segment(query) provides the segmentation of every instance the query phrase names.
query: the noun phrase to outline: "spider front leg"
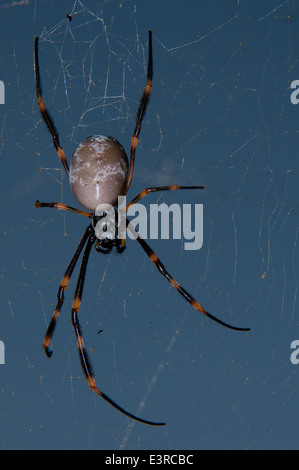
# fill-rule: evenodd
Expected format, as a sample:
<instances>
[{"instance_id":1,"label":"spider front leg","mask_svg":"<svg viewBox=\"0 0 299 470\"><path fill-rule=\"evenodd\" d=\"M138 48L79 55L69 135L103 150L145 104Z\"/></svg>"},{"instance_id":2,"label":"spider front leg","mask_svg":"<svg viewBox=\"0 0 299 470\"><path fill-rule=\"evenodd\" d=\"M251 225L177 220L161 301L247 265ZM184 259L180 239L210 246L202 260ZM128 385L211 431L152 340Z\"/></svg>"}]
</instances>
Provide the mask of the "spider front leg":
<instances>
[{"instance_id":1,"label":"spider front leg","mask_svg":"<svg viewBox=\"0 0 299 470\"><path fill-rule=\"evenodd\" d=\"M48 326L46 334L44 338L43 347L47 356L51 357L52 353L49 349L50 342L53 335L57 320L63 304L64 300L64 292L68 285L73 271L75 267L79 257L86 242L93 230L91 224L86 230L77 248L65 273L59 286L57 297L57 304L52 318Z\"/></svg>"},{"instance_id":2,"label":"spider front leg","mask_svg":"<svg viewBox=\"0 0 299 470\"><path fill-rule=\"evenodd\" d=\"M127 411L115 402L98 388L92 372L91 365L85 348L78 316L80 308L82 297L85 278L87 265L91 249L96 240L95 234L90 234L85 248L83 256L75 293L72 308L72 324L75 332L79 353L81 364L86 378L91 389L112 406L128 417L144 424L155 426L162 426L166 423L149 421L138 417Z\"/></svg>"},{"instance_id":3,"label":"spider front leg","mask_svg":"<svg viewBox=\"0 0 299 470\"><path fill-rule=\"evenodd\" d=\"M147 82L144 90L140 100L136 118L136 122L134 132L131 139L130 156L130 163L128 175L127 179L123 193L127 194L132 180L134 168L135 155L141 129L142 121L145 115L150 95L152 89L153 69L152 41L152 33L149 29L148 36L148 43L149 51L147 73Z\"/></svg>"},{"instance_id":4,"label":"spider front leg","mask_svg":"<svg viewBox=\"0 0 299 470\"><path fill-rule=\"evenodd\" d=\"M56 151L68 177L69 174L69 169L65 154L63 149L60 144L58 133L55 127L53 120L48 112L42 97L41 83L39 67L38 48L38 41L39 39L37 35L35 38L34 57L35 80L36 94L39 108L44 121L52 137L53 144Z\"/></svg>"},{"instance_id":5,"label":"spider front leg","mask_svg":"<svg viewBox=\"0 0 299 470\"><path fill-rule=\"evenodd\" d=\"M168 281L183 297L191 306L208 317L212 320L220 324L225 327L233 330L242 331L250 331L250 328L246 328L236 327L225 322L214 316L205 310L203 306L180 285L168 272L165 267L162 263L159 258L141 236L137 233L132 225L127 218L127 226L145 252L161 274L165 277Z\"/></svg>"}]
</instances>

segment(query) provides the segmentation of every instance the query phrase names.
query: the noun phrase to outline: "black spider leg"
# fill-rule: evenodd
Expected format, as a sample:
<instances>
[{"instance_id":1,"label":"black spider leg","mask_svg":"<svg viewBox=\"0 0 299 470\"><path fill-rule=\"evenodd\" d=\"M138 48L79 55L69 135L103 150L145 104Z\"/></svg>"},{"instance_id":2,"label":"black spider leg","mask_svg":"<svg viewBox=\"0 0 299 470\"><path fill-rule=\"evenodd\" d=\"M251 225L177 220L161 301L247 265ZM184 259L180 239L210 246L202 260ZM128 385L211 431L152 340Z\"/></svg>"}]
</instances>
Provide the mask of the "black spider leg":
<instances>
[{"instance_id":1,"label":"black spider leg","mask_svg":"<svg viewBox=\"0 0 299 470\"><path fill-rule=\"evenodd\" d=\"M151 91L152 88L153 70L152 39L152 33L149 29L148 36L148 47L149 49L147 73L147 82L144 90L140 99L139 105L136 117L136 122L134 131L131 139L130 154L130 163L128 175L124 190L124 194L127 194L132 180L133 175L135 158L136 150L138 142L141 129L142 121L145 115L148 104Z\"/></svg>"},{"instance_id":2,"label":"black spider leg","mask_svg":"<svg viewBox=\"0 0 299 470\"><path fill-rule=\"evenodd\" d=\"M149 421L138 417L127 411L110 398L97 387L93 374L92 369L84 344L80 325L78 315L81 303L85 278L87 265L91 249L96 240L95 236L92 232L89 236L84 252L77 284L72 307L72 323L76 336L80 359L82 367L90 388L112 406L125 415L130 418L137 421L148 425L157 426L165 425L166 423Z\"/></svg>"},{"instance_id":3,"label":"black spider leg","mask_svg":"<svg viewBox=\"0 0 299 470\"><path fill-rule=\"evenodd\" d=\"M225 327L233 330L242 331L250 331L250 328L246 328L236 327L225 322L214 316L205 310L203 306L198 302L176 281L168 272L165 267L162 263L159 258L141 236L137 233L132 225L127 218L127 226L145 252L158 270L183 297L191 306L208 317L212 320L220 324Z\"/></svg>"},{"instance_id":4,"label":"black spider leg","mask_svg":"<svg viewBox=\"0 0 299 470\"><path fill-rule=\"evenodd\" d=\"M61 310L64 300L64 292L68 285L73 271L75 267L79 257L86 242L91 233L93 233L93 229L92 225L89 225L86 230L70 262L59 286L57 297L57 304L53 315L46 332L43 343L43 347L47 356L51 357L52 353L49 349L50 342L54 332L57 320Z\"/></svg>"},{"instance_id":5,"label":"black spider leg","mask_svg":"<svg viewBox=\"0 0 299 470\"><path fill-rule=\"evenodd\" d=\"M53 144L56 151L60 159L65 171L68 177L69 173L69 169L66 157L63 149L60 144L58 133L53 120L49 113L43 100L42 95L41 83L39 66L38 47L38 36L35 36L34 53L34 60L35 80L36 94L39 108L44 121L52 137Z\"/></svg>"}]
</instances>

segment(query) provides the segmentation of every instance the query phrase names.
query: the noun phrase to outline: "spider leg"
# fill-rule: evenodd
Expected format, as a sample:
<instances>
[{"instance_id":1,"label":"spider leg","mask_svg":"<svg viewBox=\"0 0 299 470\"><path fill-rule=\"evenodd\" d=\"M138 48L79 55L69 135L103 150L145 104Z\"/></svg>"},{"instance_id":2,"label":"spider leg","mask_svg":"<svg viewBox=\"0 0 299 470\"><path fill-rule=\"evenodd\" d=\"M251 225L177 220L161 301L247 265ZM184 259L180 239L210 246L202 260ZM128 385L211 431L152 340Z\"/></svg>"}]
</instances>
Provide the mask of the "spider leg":
<instances>
[{"instance_id":1,"label":"spider leg","mask_svg":"<svg viewBox=\"0 0 299 470\"><path fill-rule=\"evenodd\" d=\"M93 217L93 213L73 208L62 203L55 203L53 202L49 203L45 203L38 201L35 202L35 207L39 208L46 207L51 208L55 208L59 210L63 210L73 212L86 217L91 218Z\"/></svg>"},{"instance_id":2,"label":"spider leg","mask_svg":"<svg viewBox=\"0 0 299 470\"><path fill-rule=\"evenodd\" d=\"M149 193L154 192L169 190L193 189L204 189L204 186L198 186L200 185L193 186L189 186L171 185L167 185L169 186L153 187L146 188L135 197L131 202L127 204L126 209L127 211L130 206L131 206L149 194Z\"/></svg>"},{"instance_id":3,"label":"spider leg","mask_svg":"<svg viewBox=\"0 0 299 470\"><path fill-rule=\"evenodd\" d=\"M72 307L72 323L75 333L82 367L90 388L112 406L128 417L139 422L150 425L157 426L165 425L165 423L148 421L138 417L125 410L104 393L98 388L92 372L92 368L84 345L82 334L79 322L78 315L81 303L85 278L87 264L91 249L96 239L96 238L92 233L88 239L84 252L77 284Z\"/></svg>"},{"instance_id":4,"label":"spider leg","mask_svg":"<svg viewBox=\"0 0 299 470\"><path fill-rule=\"evenodd\" d=\"M177 282L168 272L165 267L162 263L159 258L145 241L135 230L127 218L127 225L130 230L137 240L140 245L161 274L167 279L170 283L183 297L191 306L208 317L212 320L230 329L240 331L250 331L250 328L244 328L236 327L232 325L228 324L206 311L202 305L198 302Z\"/></svg>"},{"instance_id":5,"label":"spider leg","mask_svg":"<svg viewBox=\"0 0 299 470\"><path fill-rule=\"evenodd\" d=\"M91 224L86 230L84 234L68 267L65 273L59 286L57 297L57 304L52 318L48 326L47 331L45 335L43 343L43 347L47 356L51 357L52 353L49 349L49 345L55 329L56 323L64 301L64 292L67 287L74 268L77 262L81 252L85 244L87 239L93 231Z\"/></svg>"},{"instance_id":6,"label":"spider leg","mask_svg":"<svg viewBox=\"0 0 299 470\"><path fill-rule=\"evenodd\" d=\"M141 129L142 121L144 117L149 100L150 95L152 87L153 69L152 46L152 33L150 29L149 31L148 45L149 49L148 65L147 74L147 83L144 90L140 100L136 118L136 123L133 135L132 134L130 153L130 164L129 169L128 176L124 190L124 194L128 194L127 193L130 186L133 175L136 149L138 142Z\"/></svg>"},{"instance_id":7,"label":"spider leg","mask_svg":"<svg viewBox=\"0 0 299 470\"><path fill-rule=\"evenodd\" d=\"M53 120L48 111L42 98L42 94L40 74L39 68L38 47L38 36L35 36L34 61L35 76L35 80L36 94L40 111L44 121L48 129L52 136L53 144L68 177L69 174L69 169L65 154L63 149L60 144L58 133L55 127Z\"/></svg>"}]
</instances>

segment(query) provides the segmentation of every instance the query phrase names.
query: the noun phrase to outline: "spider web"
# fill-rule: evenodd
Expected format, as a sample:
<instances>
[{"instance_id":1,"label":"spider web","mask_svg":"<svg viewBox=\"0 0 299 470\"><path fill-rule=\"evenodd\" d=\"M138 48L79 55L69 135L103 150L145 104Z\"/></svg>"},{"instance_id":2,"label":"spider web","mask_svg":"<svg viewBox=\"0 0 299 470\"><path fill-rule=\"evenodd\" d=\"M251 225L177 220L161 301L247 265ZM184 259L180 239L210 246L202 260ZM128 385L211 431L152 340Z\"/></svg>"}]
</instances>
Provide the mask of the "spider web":
<instances>
[{"instance_id":1,"label":"spider web","mask_svg":"<svg viewBox=\"0 0 299 470\"><path fill-rule=\"evenodd\" d=\"M2 182L6 202L1 220L11 220L2 231L3 260L2 284L5 313L0 339L5 342L7 362L4 369L2 420L3 447L140 449L277 448L295 447L294 433L298 409L297 369L290 361L290 343L298 337L298 207L297 106L291 103L291 81L298 79L298 4L294 1L258 1L192 2L184 12L180 2L135 3L128 1L69 1L58 7L8 3L2 6L8 25L12 17L21 24L23 15L28 15L29 29L25 57L19 36L5 55L7 73L1 78L7 86L5 110L0 118L0 155L11 180ZM35 199L76 204L37 108L33 87L32 56L34 34L40 35L40 63L44 98L57 127L67 158L85 137L100 132L117 138L128 151L139 99L146 81L148 28L153 30L154 87L138 145L134 176L129 195L133 198L145 187L170 184L204 184L205 191L185 194L179 191L148 196L143 203L204 203L204 246L200 251L187 252L179 240L148 241L171 273L209 312L232 324L253 329L249 334L227 331L199 315L167 283L133 240L122 255L103 256L91 252L80 316L83 332L99 387L128 410L147 419L167 421L166 429L156 430L128 422L89 391L79 363L69 314L78 270L74 274L52 344L54 352L51 362L44 358L39 343L55 306L57 287L87 223L76 215L46 210L38 211L32 207Z\"/></svg>"}]
</instances>

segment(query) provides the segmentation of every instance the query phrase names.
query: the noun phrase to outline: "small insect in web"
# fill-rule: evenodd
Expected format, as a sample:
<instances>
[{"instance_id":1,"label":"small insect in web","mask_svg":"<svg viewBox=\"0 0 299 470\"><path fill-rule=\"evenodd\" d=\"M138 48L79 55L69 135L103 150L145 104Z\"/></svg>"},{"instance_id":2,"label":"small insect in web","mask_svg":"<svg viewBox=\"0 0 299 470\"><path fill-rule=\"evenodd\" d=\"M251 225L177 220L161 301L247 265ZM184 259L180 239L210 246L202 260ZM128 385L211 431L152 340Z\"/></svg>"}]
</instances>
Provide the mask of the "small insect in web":
<instances>
[{"instance_id":1,"label":"small insect in web","mask_svg":"<svg viewBox=\"0 0 299 470\"><path fill-rule=\"evenodd\" d=\"M58 202L45 203L36 201L35 206L39 208L46 207L73 212L91 219L91 223L87 227L67 268L58 289L57 304L52 318L48 326L43 343L43 347L47 356L51 357L50 343L64 300L64 292L68 285L74 269L82 252L83 254L72 306L71 319L77 342L82 368L90 388L111 405L126 416L142 423L155 426L161 426L166 423L146 420L136 416L127 411L99 389L96 383L84 344L78 316L81 303L88 260L93 244L97 252L108 255L114 247L120 254L126 247L125 238L121 236L112 236L97 237L96 226L100 219L95 209L102 204L110 204L115 212L115 225L118 223L118 208L116 204L119 196L125 196L129 190L133 175L136 150L143 120L149 100L152 87L153 70L152 41L152 34L149 30L148 37L148 51L147 82L139 103L134 131L131 140L129 162L124 149L117 140L109 136L95 135L87 137L78 147L73 154L69 168L68 163L52 118L47 110L42 95L38 51L38 36L35 37L34 60L36 93L38 105L43 119L52 137L53 143L66 174L69 178L72 191L76 199L87 211L74 208ZM240 331L249 331L251 328L242 328L233 326L212 315L171 276L159 258L141 236L135 232L135 238L148 257L166 279L194 309L227 328ZM172 185L146 188L142 191L126 205L125 211L150 193L161 191L204 189L204 186L181 186L176 184ZM126 227L132 230L130 222L126 218Z\"/></svg>"}]
</instances>

